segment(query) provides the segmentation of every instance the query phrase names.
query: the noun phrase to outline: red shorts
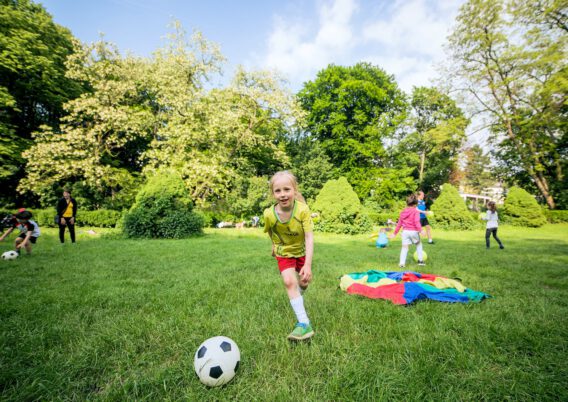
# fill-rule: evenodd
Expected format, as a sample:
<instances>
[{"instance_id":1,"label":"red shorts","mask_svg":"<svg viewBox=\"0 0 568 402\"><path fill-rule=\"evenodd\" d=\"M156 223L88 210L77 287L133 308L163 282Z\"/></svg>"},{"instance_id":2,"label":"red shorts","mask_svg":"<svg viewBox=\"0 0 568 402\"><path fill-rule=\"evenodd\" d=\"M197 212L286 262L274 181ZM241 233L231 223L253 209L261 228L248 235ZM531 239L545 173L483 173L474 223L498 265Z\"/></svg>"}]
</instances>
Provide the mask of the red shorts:
<instances>
[{"instance_id":1,"label":"red shorts","mask_svg":"<svg viewBox=\"0 0 568 402\"><path fill-rule=\"evenodd\" d=\"M305 261L305 256L299 257L280 257L276 256L277 261L279 270L282 272L287 269L294 268L299 273L301 269L304 265Z\"/></svg>"}]
</instances>

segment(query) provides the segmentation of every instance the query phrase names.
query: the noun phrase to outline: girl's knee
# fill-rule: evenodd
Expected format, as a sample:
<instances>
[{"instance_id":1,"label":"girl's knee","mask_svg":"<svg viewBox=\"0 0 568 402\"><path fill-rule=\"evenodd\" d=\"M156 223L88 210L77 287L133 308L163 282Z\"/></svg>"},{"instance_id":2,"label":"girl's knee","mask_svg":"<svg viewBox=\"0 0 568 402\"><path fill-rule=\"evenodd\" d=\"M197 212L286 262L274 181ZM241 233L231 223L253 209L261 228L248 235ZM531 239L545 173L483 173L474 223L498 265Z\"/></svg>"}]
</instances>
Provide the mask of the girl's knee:
<instances>
[{"instance_id":1,"label":"girl's knee","mask_svg":"<svg viewBox=\"0 0 568 402\"><path fill-rule=\"evenodd\" d=\"M298 285L298 281L295 275L286 275L282 277L283 281L284 284L287 289L293 289L297 287Z\"/></svg>"}]
</instances>

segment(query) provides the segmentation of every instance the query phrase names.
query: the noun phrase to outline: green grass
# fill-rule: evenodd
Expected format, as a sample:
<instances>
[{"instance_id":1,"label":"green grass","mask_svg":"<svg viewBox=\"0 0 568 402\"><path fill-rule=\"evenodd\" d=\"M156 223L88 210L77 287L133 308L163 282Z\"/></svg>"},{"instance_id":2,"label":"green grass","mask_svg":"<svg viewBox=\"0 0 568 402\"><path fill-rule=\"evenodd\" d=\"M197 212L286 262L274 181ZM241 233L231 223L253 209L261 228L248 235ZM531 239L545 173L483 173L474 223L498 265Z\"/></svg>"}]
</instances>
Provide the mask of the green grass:
<instances>
[{"instance_id":1,"label":"green grass","mask_svg":"<svg viewBox=\"0 0 568 402\"><path fill-rule=\"evenodd\" d=\"M340 274L371 269L398 270L399 239L378 251L367 238L316 234L313 284L305 295L306 306L317 334L310 343L292 344L285 340L295 320L270 251L269 239L259 230L210 230L204 237L173 241L138 241L79 234L78 244L59 245L55 230L45 229L32 255L13 261L0 261L0 393L2 400L263 400L568 400L568 224L558 224L539 229L499 228L506 250L485 249L483 232L434 232L437 244L425 247L429 255L428 265L419 271L460 278L467 287L491 294L493 298L478 304L448 304L423 300L406 307L350 295L338 290ZM221 334L236 340L243 356L237 377L224 387L209 389L200 383L192 370L195 350L204 339ZM11 248L10 243L0 243L0 253ZM407 269L418 270L409 258Z\"/></svg>"}]
</instances>

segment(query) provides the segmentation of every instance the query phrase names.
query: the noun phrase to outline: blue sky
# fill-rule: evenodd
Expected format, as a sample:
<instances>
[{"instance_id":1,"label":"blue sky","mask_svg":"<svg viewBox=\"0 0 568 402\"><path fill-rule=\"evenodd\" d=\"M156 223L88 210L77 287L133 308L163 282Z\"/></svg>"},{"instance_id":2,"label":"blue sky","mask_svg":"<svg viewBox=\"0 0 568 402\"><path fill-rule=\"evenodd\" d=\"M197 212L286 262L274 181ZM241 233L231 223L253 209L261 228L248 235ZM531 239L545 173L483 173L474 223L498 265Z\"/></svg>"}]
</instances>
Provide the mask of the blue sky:
<instances>
[{"instance_id":1,"label":"blue sky","mask_svg":"<svg viewBox=\"0 0 568 402\"><path fill-rule=\"evenodd\" d=\"M370 62L395 75L398 83L408 93L414 85L431 85L437 75L435 65L444 61L442 46L463 0L256 0L200 0L39 0L53 16L56 22L70 29L74 35L84 42L95 42L103 32L107 40L116 44L122 52L130 51L138 55L149 55L164 43L163 37L168 31L168 25L174 18L179 20L187 31L198 29L210 40L220 45L222 53L229 60L224 68L225 76L230 77L235 65L242 64L248 69L265 69L278 70L289 81L291 90L298 91L303 82L314 79L317 72L330 64L351 65L361 61Z\"/></svg>"}]
</instances>

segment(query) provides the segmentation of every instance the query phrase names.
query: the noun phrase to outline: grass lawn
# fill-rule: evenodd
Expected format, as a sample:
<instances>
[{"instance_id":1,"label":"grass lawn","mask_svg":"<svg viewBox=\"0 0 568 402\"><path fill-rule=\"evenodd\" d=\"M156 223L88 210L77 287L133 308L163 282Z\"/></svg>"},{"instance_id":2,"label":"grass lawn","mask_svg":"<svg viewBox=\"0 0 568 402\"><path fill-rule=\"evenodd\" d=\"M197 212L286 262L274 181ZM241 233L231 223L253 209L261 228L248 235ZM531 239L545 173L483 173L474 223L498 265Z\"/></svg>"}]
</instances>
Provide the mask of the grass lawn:
<instances>
[{"instance_id":1,"label":"grass lawn","mask_svg":"<svg viewBox=\"0 0 568 402\"><path fill-rule=\"evenodd\" d=\"M568 400L568 224L532 229L501 227L498 232L506 248L485 250L484 232L434 232L436 244L424 246L429 256L428 265L419 270L409 257L406 269L463 279L464 286L491 294L492 298L477 304L455 304L421 301L406 307L350 295L338 290L340 274L373 269L398 271L399 238L380 251L364 236L316 235L313 284L303 298L317 334L310 343L292 344L286 340L295 320L270 250L269 238L257 229L209 229L204 237L182 240L129 240L87 234L81 227L77 244L59 244L55 229L44 229L32 256L23 256L14 261L0 261L0 395L2 400L258 400L434 400ZM241 365L235 379L224 387L210 389L201 384L193 372L193 357L198 344L217 334L235 339L241 350ZM0 253L10 249L14 235L0 245Z\"/></svg>"}]
</instances>

